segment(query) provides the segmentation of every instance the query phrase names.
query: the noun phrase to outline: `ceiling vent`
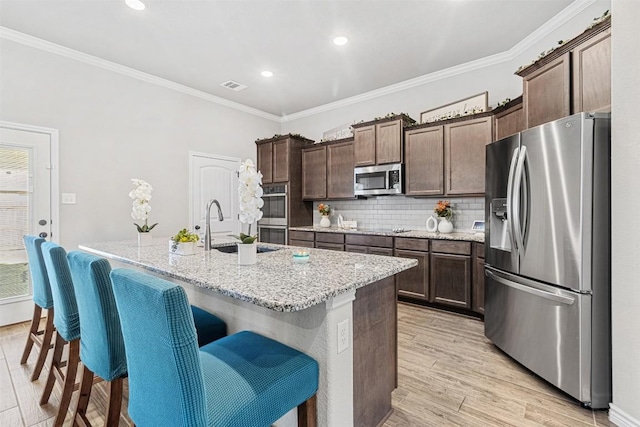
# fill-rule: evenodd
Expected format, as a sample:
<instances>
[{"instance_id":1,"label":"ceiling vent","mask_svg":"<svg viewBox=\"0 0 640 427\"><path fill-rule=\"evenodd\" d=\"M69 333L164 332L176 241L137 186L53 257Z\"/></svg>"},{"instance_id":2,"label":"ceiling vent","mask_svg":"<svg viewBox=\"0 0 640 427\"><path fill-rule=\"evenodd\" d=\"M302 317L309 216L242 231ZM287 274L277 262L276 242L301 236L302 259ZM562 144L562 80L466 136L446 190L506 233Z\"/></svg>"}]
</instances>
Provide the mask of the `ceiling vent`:
<instances>
[{"instance_id":1,"label":"ceiling vent","mask_svg":"<svg viewBox=\"0 0 640 427\"><path fill-rule=\"evenodd\" d=\"M237 82L231 80L224 82L220 85L231 90L235 91L239 91L243 90L247 88L247 86Z\"/></svg>"}]
</instances>

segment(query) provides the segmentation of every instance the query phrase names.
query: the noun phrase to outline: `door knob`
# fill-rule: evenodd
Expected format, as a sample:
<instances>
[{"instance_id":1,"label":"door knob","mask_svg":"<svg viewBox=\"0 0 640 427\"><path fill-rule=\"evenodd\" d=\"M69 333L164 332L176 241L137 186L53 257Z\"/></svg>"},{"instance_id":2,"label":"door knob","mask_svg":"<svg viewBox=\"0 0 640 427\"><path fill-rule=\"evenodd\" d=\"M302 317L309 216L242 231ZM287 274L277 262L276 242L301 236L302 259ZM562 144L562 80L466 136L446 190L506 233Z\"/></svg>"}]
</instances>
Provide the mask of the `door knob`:
<instances>
[{"instance_id":1,"label":"door knob","mask_svg":"<svg viewBox=\"0 0 640 427\"><path fill-rule=\"evenodd\" d=\"M47 221L43 219L39 220L38 224L42 226L46 225L47 223Z\"/></svg>"},{"instance_id":2,"label":"door knob","mask_svg":"<svg viewBox=\"0 0 640 427\"><path fill-rule=\"evenodd\" d=\"M198 225L197 224L194 228L196 229L194 230L199 230L201 227Z\"/></svg>"},{"instance_id":3,"label":"door knob","mask_svg":"<svg viewBox=\"0 0 640 427\"><path fill-rule=\"evenodd\" d=\"M49 235L45 232L41 232L40 234L39 232L39 237L44 238L45 238Z\"/></svg>"}]
</instances>

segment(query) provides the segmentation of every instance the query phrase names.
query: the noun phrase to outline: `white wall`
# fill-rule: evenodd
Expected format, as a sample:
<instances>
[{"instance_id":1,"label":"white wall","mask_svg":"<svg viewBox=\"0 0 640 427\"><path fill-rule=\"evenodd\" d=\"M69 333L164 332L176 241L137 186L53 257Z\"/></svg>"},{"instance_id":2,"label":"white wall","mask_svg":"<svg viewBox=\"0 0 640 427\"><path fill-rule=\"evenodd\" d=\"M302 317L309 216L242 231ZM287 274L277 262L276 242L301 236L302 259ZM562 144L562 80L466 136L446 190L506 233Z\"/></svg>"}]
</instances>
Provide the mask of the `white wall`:
<instances>
[{"instance_id":1,"label":"white wall","mask_svg":"<svg viewBox=\"0 0 640 427\"><path fill-rule=\"evenodd\" d=\"M127 196L132 187L131 178L146 179L154 188L150 221L160 223L153 233L158 236L169 236L188 225L188 151L192 150L234 157L256 159L255 139L280 132L280 124L119 74L0 38L0 120L54 128L60 130L60 192L77 193L77 205L61 205L59 242L71 250L80 242L134 239L136 231L130 213L131 200Z\"/></svg>"},{"instance_id":2,"label":"white wall","mask_svg":"<svg viewBox=\"0 0 640 427\"><path fill-rule=\"evenodd\" d=\"M640 97L640 56L638 52L638 31L637 26L640 21L640 2L636 0L614 0L612 43L612 211L617 213L612 214L612 294L613 402L609 417L619 425L640 425L640 270L637 265L640 258L640 224L633 212L640 210L640 199L638 195L638 183L640 179L640 126L637 115L638 101Z\"/></svg>"},{"instance_id":3,"label":"white wall","mask_svg":"<svg viewBox=\"0 0 640 427\"><path fill-rule=\"evenodd\" d=\"M610 8L611 0L598 0L571 20L532 46L523 54L511 61L471 71L448 78L380 97L294 120L285 122L282 128L282 133L291 132L298 133L317 141L321 139L323 132L343 124L349 124L363 120L367 121L379 116L383 116L391 112L404 112L419 122L420 112L486 91L489 91L489 105L493 106L508 97L513 99L522 93L522 79L514 74L517 68L536 59L540 52L545 51L557 45L558 40L567 40L579 34L597 17ZM412 58L406 58L409 62Z\"/></svg>"}]
</instances>

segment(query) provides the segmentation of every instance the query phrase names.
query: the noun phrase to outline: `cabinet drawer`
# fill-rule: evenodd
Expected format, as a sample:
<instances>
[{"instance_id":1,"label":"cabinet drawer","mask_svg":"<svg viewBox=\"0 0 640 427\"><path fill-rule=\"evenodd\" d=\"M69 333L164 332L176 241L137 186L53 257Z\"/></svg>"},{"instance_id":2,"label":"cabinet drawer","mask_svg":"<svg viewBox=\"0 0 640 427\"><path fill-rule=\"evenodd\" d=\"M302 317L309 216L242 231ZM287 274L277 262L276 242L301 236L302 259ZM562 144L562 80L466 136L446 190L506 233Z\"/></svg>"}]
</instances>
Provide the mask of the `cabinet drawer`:
<instances>
[{"instance_id":1,"label":"cabinet drawer","mask_svg":"<svg viewBox=\"0 0 640 427\"><path fill-rule=\"evenodd\" d=\"M315 238L316 242L337 243L344 244L344 233L320 232L316 232Z\"/></svg>"},{"instance_id":2,"label":"cabinet drawer","mask_svg":"<svg viewBox=\"0 0 640 427\"><path fill-rule=\"evenodd\" d=\"M418 251L429 252L429 239L409 238L395 238L395 248L398 249L416 250Z\"/></svg>"},{"instance_id":3,"label":"cabinet drawer","mask_svg":"<svg viewBox=\"0 0 640 427\"><path fill-rule=\"evenodd\" d=\"M483 243L476 243L476 257L484 259L485 258L484 245Z\"/></svg>"},{"instance_id":4,"label":"cabinet drawer","mask_svg":"<svg viewBox=\"0 0 640 427\"><path fill-rule=\"evenodd\" d=\"M371 246L393 248L393 238L388 236L360 235L362 234L347 234L345 237L345 242L346 244L366 246Z\"/></svg>"},{"instance_id":5,"label":"cabinet drawer","mask_svg":"<svg viewBox=\"0 0 640 427\"><path fill-rule=\"evenodd\" d=\"M332 243L316 242L316 248L319 249L325 249L339 251L344 251L344 244Z\"/></svg>"},{"instance_id":6,"label":"cabinet drawer","mask_svg":"<svg viewBox=\"0 0 640 427\"><path fill-rule=\"evenodd\" d=\"M366 254L368 253L368 247L366 246L352 245L345 245L345 251L348 252Z\"/></svg>"},{"instance_id":7,"label":"cabinet drawer","mask_svg":"<svg viewBox=\"0 0 640 427\"><path fill-rule=\"evenodd\" d=\"M432 252L446 253L450 254L469 255L471 254L471 242L450 241L440 240L431 240L431 248Z\"/></svg>"},{"instance_id":8,"label":"cabinet drawer","mask_svg":"<svg viewBox=\"0 0 640 427\"><path fill-rule=\"evenodd\" d=\"M368 253L370 254L377 255L389 256L393 256L393 249L391 248L370 247L369 247L368 249Z\"/></svg>"},{"instance_id":9,"label":"cabinet drawer","mask_svg":"<svg viewBox=\"0 0 640 427\"><path fill-rule=\"evenodd\" d=\"M292 240L301 240L314 242L314 235L315 233L312 231L294 231L290 230L289 233L289 239Z\"/></svg>"},{"instance_id":10,"label":"cabinet drawer","mask_svg":"<svg viewBox=\"0 0 640 427\"><path fill-rule=\"evenodd\" d=\"M299 240L290 239L289 241L289 245L292 246L304 247L309 248L314 248L314 243L313 241Z\"/></svg>"}]
</instances>

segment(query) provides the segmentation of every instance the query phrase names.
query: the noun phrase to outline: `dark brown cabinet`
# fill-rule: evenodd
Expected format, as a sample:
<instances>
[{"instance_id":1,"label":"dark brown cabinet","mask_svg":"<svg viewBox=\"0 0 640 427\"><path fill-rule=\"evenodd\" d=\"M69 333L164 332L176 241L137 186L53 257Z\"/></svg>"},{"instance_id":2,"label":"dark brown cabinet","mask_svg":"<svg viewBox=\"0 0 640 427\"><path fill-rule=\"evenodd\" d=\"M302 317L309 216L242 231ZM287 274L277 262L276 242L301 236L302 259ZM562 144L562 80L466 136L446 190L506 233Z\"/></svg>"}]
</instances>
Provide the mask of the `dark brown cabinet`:
<instances>
[{"instance_id":1,"label":"dark brown cabinet","mask_svg":"<svg viewBox=\"0 0 640 427\"><path fill-rule=\"evenodd\" d=\"M419 265L411 269L403 271L396 276L396 281L398 289L398 295L407 297L423 301L429 301L429 295L430 266L429 251L429 240L416 238L396 238L394 255L400 257L416 259Z\"/></svg>"},{"instance_id":2,"label":"dark brown cabinet","mask_svg":"<svg viewBox=\"0 0 640 427\"><path fill-rule=\"evenodd\" d=\"M494 140L496 141L519 132L525 129L524 124L523 98L520 96L501 107L494 109Z\"/></svg>"},{"instance_id":3,"label":"dark brown cabinet","mask_svg":"<svg viewBox=\"0 0 640 427\"><path fill-rule=\"evenodd\" d=\"M327 145L327 198L331 199L354 198L354 179L353 175L354 165L354 144L353 139L349 141Z\"/></svg>"},{"instance_id":4,"label":"dark brown cabinet","mask_svg":"<svg viewBox=\"0 0 640 427\"><path fill-rule=\"evenodd\" d=\"M611 28L585 41L572 50L573 112L587 111L592 112L611 112Z\"/></svg>"},{"instance_id":5,"label":"dark brown cabinet","mask_svg":"<svg viewBox=\"0 0 640 427\"><path fill-rule=\"evenodd\" d=\"M257 169L262 173L263 177L263 183L268 184L273 182L273 142L266 142L268 143L259 144L257 147Z\"/></svg>"},{"instance_id":6,"label":"dark brown cabinet","mask_svg":"<svg viewBox=\"0 0 640 427\"><path fill-rule=\"evenodd\" d=\"M404 127L416 121L404 114L400 114L388 118L380 119L370 122L354 125L354 163L356 167L380 164L399 163L403 161L403 151Z\"/></svg>"},{"instance_id":7,"label":"dark brown cabinet","mask_svg":"<svg viewBox=\"0 0 640 427\"><path fill-rule=\"evenodd\" d=\"M290 181L298 181L300 176L301 160L301 150L303 146L313 143L314 142L300 136L284 135L271 138L256 141L257 147L257 168L263 173L263 184L280 183L286 183Z\"/></svg>"},{"instance_id":8,"label":"dark brown cabinet","mask_svg":"<svg viewBox=\"0 0 640 427\"><path fill-rule=\"evenodd\" d=\"M570 53L568 52L539 69L523 77L523 90L525 123L526 129L554 120L570 115Z\"/></svg>"},{"instance_id":9,"label":"dark brown cabinet","mask_svg":"<svg viewBox=\"0 0 640 427\"><path fill-rule=\"evenodd\" d=\"M489 115L484 117L444 125L445 190L447 195L483 194L485 189L485 146L491 142L493 137L492 128L493 118Z\"/></svg>"},{"instance_id":10,"label":"dark brown cabinet","mask_svg":"<svg viewBox=\"0 0 640 427\"><path fill-rule=\"evenodd\" d=\"M523 100L526 129L576 113L586 111L610 111L611 97L611 19L606 19L558 47L550 53L515 73L523 78Z\"/></svg>"},{"instance_id":11,"label":"dark brown cabinet","mask_svg":"<svg viewBox=\"0 0 640 427\"><path fill-rule=\"evenodd\" d=\"M480 314L484 314L485 278L484 270L484 244L476 242L474 251L475 251L473 270L472 299L472 310Z\"/></svg>"},{"instance_id":12,"label":"dark brown cabinet","mask_svg":"<svg viewBox=\"0 0 640 427\"><path fill-rule=\"evenodd\" d=\"M429 301L469 309L471 308L471 242L439 241L433 240L430 258L430 278Z\"/></svg>"},{"instance_id":13,"label":"dark brown cabinet","mask_svg":"<svg viewBox=\"0 0 640 427\"><path fill-rule=\"evenodd\" d=\"M315 233L312 231L307 231L289 230L289 245L293 246L297 246L309 248L314 248Z\"/></svg>"},{"instance_id":14,"label":"dark brown cabinet","mask_svg":"<svg viewBox=\"0 0 640 427\"><path fill-rule=\"evenodd\" d=\"M288 140L281 141L273 141L273 182L276 183L285 182L289 181L289 176L290 144Z\"/></svg>"},{"instance_id":15,"label":"dark brown cabinet","mask_svg":"<svg viewBox=\"0 0 640 427\"><path fill-rule=\"evenodd\" d=\"M345 247L344 243L345 239L345 235L343 233L327 232L316 232L315 239L315 247L319 249L326 249L340 251L344 251Z\"/></svg>"},{"instance_id":16,"label":"dark brown cabinet","mask_svg":"<svg viewBox=\"0 0 640 427\"><path fill-rule=\"evenodd\" d=\"M354 129L354 152L355 166L367 166L376 164L376 154L375 125L366 126Z\"/></svg>"},{"instance_id":17,"label":"dark brown cabinet","mask_svg":"<svg viewBox=\"0 0 640 427\"><path fill-rule=\"evenodd\" d=\"M327 196L327 146L318 146L302 149L302 198L306 200L312 200L325 199Z\"/></svg>"},{"instance_id":18,"label":"dark brown cabinet","mask_svg":"<svg viewBox=\"0 0 640 427\"><path fill-rule=\"evenodd\" d=\"M435 126L420 129L408 130L405 134L405 174L406 178L405 191L407 196L417 196L440 195L444 194L444 126Z\"/></svg>"},{"instance_id":19,"label":"dark brown cabinet","mask_svg":"<svg viewBox=\"0 0 640 427\"><path fill-rule=\"evenodd\" d=\"M388 236L381 236L357 234L345 234L345 251L350 252L369 254L388 256L393 256L393 238Z\"/></svg>"}]
</instances>

